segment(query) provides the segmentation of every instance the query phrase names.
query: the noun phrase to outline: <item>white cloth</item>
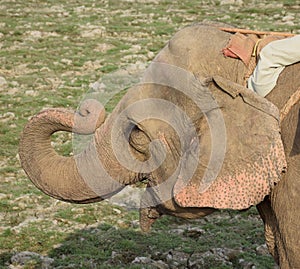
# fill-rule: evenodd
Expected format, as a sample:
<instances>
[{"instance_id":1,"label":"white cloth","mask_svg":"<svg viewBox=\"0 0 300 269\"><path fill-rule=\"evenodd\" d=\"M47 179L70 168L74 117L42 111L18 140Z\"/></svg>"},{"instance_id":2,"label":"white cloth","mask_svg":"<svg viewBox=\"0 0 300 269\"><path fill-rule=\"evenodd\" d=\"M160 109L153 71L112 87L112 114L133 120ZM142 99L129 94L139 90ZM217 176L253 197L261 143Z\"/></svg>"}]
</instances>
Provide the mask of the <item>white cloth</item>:
<instances>
[{"instance_id":1,"label":"white cloth","mask_svg":"<svg viewBox=\"0 0 300 269\"><path fill-rule=\"evenodd\" d=\"M300 35L296 35L296 36L275 41L271 42L263 48L259 55L258 63L253 73L250 77L248 81L248 88L254 91L260 95L264 97L275 87L278 78L280 74L286 66L300 61Z\"/></svg>"}]
</instances>

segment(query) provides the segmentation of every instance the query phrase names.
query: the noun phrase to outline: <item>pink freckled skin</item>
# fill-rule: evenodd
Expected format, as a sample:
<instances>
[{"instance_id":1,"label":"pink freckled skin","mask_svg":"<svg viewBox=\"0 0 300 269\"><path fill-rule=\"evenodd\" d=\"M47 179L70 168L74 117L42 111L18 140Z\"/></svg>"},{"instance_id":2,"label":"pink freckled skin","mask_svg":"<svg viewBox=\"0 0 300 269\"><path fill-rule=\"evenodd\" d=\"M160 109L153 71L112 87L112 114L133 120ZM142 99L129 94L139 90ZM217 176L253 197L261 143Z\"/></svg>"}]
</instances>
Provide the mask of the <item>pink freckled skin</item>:
<instances>
[{"instance_id":1,"label":"pink freckled skin","mask_svg":"<svg viewBox=\"0 0 300 269\"><path fill-rule=\"evenodd\" d=\"M179 179L175 186L175 200L180 206L187 207L208 207L220 209L234 209L239 210L248 208L261 202L271 191L275 183L276 183L280 180L279 176L286 167L286 161L282 144L278 142L275 147L271 147L269 154L263 157L254 164L248 164L246 167L235 173L228 171L217 177L208 190L203 193L199 192L199 185L195 184L189 184L186 186Z\"/></svg>"}]
</instances>

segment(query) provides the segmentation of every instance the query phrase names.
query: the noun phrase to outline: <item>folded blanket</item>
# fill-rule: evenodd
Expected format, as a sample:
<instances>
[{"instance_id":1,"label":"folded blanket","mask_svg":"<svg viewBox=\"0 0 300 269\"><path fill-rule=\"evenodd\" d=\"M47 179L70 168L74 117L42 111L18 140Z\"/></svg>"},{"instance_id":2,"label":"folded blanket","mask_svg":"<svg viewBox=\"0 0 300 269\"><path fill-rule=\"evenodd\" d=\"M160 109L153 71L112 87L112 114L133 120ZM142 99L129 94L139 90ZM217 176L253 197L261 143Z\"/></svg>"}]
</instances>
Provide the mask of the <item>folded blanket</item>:
<instances>
[{"instance_id":1,"label":"folded blanket","mask_svg":"<svg viewBox=\"0 0 300 269\"><path fill-rule=\"evenodd\" d=\"M257 57L264 46L273 41L285 38L284 36L273 35L265 36L261 36L253 34L248 35L237 32L231 37L226 47L222 51L225 57L240 58L248 68L251 58L252 57Z\"/></svg>"}]
</instances>

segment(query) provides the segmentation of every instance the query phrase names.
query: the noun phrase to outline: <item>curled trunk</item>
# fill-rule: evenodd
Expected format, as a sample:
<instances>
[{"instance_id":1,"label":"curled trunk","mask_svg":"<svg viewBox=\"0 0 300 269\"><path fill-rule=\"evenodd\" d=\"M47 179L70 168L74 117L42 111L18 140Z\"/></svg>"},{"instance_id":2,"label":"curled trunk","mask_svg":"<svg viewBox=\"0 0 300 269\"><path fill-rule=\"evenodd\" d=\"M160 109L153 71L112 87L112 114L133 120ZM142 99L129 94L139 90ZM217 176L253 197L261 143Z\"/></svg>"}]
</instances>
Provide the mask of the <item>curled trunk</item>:
<instances>
[{"instance_id":1,"label":"curled trunk","mask_svg":"<svg viewBox=\"0 0 300 269\"><path fill-rule=\"evenodd\" d=\"M61 131L73 132L83 134L93 133L104 120L105 112L102 106L93 99L82 105L78 114L64 109L49 109L41 112L32 118L25 127L21 136L19 153L21 164L28 176L37 187L47 194L55 198L66 201L80 203L86 203L98 201L108 197L124 187L119 182L108 180L98 168L97 157L100 153L95 148L95 142L90 143L86 149L81 153L75 156L69 157L60 156L51 146L51 136L54 132ZM101 190L94 186L100 186ZM94 177L98 178L96 183Z\"/></svg>"}]
</instances>

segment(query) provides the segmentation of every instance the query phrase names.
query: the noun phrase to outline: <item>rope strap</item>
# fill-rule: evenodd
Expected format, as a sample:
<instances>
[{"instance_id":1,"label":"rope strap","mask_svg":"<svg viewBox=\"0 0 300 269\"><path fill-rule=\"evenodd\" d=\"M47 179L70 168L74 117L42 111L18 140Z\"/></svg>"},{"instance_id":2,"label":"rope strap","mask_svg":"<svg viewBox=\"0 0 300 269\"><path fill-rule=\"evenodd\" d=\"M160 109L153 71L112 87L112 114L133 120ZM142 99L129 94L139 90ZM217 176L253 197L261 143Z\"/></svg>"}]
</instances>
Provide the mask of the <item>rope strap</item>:
<instances>
[{"instance_id":1,"label":"rope strap","mask_svg":"<svg viewBox=\"0 0 300 269\"><path fill-rule=\"evenodd\" d=\"M285 32L281 32L263 31L259 31L246 29L232 28L220 27L219 29L226 32L235 33L247 34L264 35L271 35L278 36L291 37L296 35L294 34Z\"/></svg>"}]
</instances>

